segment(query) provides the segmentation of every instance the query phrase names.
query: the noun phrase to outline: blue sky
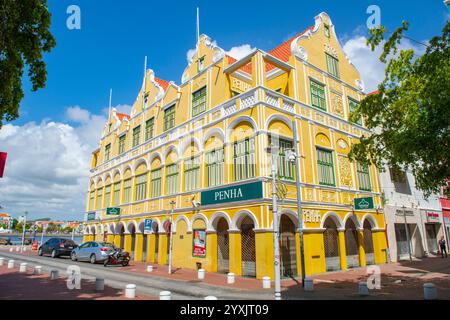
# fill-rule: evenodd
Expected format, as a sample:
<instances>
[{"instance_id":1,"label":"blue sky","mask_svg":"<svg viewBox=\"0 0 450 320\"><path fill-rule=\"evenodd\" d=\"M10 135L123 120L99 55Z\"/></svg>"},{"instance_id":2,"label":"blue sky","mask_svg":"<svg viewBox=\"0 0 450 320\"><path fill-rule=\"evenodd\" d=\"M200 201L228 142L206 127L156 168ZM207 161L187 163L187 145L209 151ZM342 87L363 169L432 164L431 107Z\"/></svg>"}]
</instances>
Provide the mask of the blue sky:
<instances>
[{"instance_id":1,"label":"blue sky","mask_svg":"<svg viewBox=\"0 0 450 320\"><path fill-rule=\"evenodd\" d=\"M125 110L132 104L142 83L144 56L148 55L148 67L155 70L157 77L178 82L187 63L187 52L195 46L196 34L196 7L200 6L201 20L201 32L211 36L223 50L242 53L254 47L269 50L314 24L314 17L324 10L330 15L345 51L360 72L368 90L373 90L383 78L384 66L378 61L379 51L373 53L365 46L367 31L366 22L369 16L366 12L369 5L376 4L381 8L381 23L391 30L399 26L404 19L411 23L407 36L423 42L440 33L449 15L441 0L415 1L373 1L353 0L327 1L323 0L287 2L277 1L266 2L262 1L155 1L133 0L124 1L88 0L48 0L52 18L52 31L58 44L46 57L48 76L46 88L31 93L28 79L24 77L25 97L21 104L20 119L5 125L0 132L0 149L9 153L4 178L0 180L0 204L5 212L18 216L28 210L30 218L49 217L57 219L81 219L85 210L91 152L96 148L105 122L110 87L114 89L113 105ZM67 9L73 3L81 8L81 30L70 30L66 27ZM425 47L406 40L401 48L413 48L420 54Z\"/></svg>"},{"instance_id":2,"label":"blue sky","mask_svg":"<svg viewBox=\"0 0 450 320\"><path fill-rule=\"evenodd\" d=\"M47 0L53 17L52 30L57 40L57 47L45 58L48 65L48 80L46 88L35 93L29 91L30 85L25 80L26 94L21 107L22 117L17 122L39 121L45 118L64 121L64 108L74 105L79 105L93 112L98 112L107 105L109 88L114 90L114 104L132 104L142 80L143 56L148 55L149 67L154 69L159 77L178 82L186 65L186 51L195 46L195 8L199 5L201 12L201 31L216 40L221 47L227 50L234 46L245 44L268 50L295 34L312 25L314 16L322 11L326 11L334 22L338 36L345 40L353 35L355 31L365 32L364 26L368 17L366 10L370 4L380 5L382 16L382 23L392 30L404 20L411 21L411 27L408 35L418 40L425 40L440 32L444 24L446 10L441 0L417 1L292 1L281 7L282 2L246 1L151 1L131 0L127 1L87 0ZM68 30L65 23L68 16L66 9L71 3L81 7L82 30Z\"/></svg>"}]
</instances>

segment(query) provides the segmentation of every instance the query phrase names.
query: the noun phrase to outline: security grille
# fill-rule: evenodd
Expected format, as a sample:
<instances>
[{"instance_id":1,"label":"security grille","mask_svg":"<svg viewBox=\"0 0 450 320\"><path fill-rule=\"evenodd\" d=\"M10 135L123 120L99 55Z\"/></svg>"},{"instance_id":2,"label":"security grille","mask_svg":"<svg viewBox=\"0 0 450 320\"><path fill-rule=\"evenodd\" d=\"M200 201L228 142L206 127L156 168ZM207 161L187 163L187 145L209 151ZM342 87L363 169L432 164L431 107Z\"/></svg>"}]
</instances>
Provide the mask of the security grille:
<instances>
[{"instance_id":1,"label":"security grille","mask_svg":"<svg viewBox=\"0 0 450 320\"><path fill-rule=\"evenodd\" d=\"M134 259L135 255L136 236L137 235L133 232L131 235L131 251L130 256L132 260Z\"/></svg>"},{"instance_id":2,"label":"security grille","mask_svg":"<svg viewBox=\"0 0 450 320\"><path fill-rule=\"evenodd\" d=\"M326 263L326 270L329 271L340 270L340 259L339 246L338 233L335 225L330 221L326 221L329 223L325 223L324 240L325 257Z\"/></svg>"},{"instance_id":3,"label":"security grille","mask_svg":"<svg viewBox=\"0 0 450 320\"><path fill-rule=\"evenodd\" d=\"M217 233L218 255L218 272L223 273L229 273L229 244L228 225L224 218L219 220L217 227Z\"/></svg>"},{"instance_id":4,"label":"security grille","mask_svg":"<svg viewBox=\"0 0 450 320\"><path fill-rule=\"evenodd\" d=\"M256 277L256 267L255 244L255 234L253 229L254 227L253 221L247 216L242 222L241 227L241 239L242 261L242 276Z\"/></svg>"},{"instance_id":5,"label":"security grille","mask_svg":"<svg viewBox=\"0 0 450 320\"><path fill-rule=\"evenodd\" d=\"M364 225L364 230L363 234L364 240L364 246L366 259L366 263L367 265L371 265L375 263L374 260L374 254L373 241L372 232L370 224L366 221Z\"/></svg>"},{"instance_id":6,"label":"security grille","mask_svg":"<svg viewBox=\"0 0 450 320\"><path fill-rule=\"evenodd\" d=\"M359 265L359 259L358 244L357 233L356 228L354 224L351 220L349 220L346 225L345 233L346 249L347 263L347 267L350 268L358 267Z\"/></svg>"},{"instance_id":7,"label":"security grille","mask_svg":"<svg viewBox=\"0 0 450 320\"><path fill-rule=\"evenodd\" d=\"M283 277L293 277L297 276L297 264L296 251L295 230L295 226L289 218L282 214L280 226L280 243L281 265L281 272Z\"/></svg>"},{"instance_id":8,"label":"security grille","mask_svg":"<svg viewBox=\"0 0 450 320\"><path fill-rule=\"evenodd\" d=\"M155 248L154 263L158 263L159 244L159 234L156 232L158 232L156 229L155 238Z\"/></svg>"},{"instance_id":9,"label":"security grille","mask_svg":"<svg viewBox=\"0 0 450 320\"><path fill-rule=\"evenodd\" d=\"M435 254L438 252L437 240L435 226L432 224L425 224L426 231L427 237L428 252Z\"/></svg>"}]
</instances>

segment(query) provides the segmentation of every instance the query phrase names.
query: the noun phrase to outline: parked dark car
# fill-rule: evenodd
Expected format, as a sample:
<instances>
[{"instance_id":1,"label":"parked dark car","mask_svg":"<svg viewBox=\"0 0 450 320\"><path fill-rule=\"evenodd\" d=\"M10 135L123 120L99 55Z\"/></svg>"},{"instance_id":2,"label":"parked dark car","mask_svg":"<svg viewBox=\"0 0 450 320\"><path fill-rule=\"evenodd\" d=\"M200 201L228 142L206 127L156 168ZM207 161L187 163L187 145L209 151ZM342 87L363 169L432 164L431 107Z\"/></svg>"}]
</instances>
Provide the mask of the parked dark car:
<instances>
[{"instance_id":1,"label":"parked dark car","mask_svg":"<svg viewBox=\"0 0 450 320\"><path fill-rule=\"evenodd\" d=\"M53 259L60 256L70 256L73 249L77 248L79 246L75 242L69 239L59 238L51 238L43 244L38 248L38 255L40 256L50 254Z\"/></svg>"},{"instance_id":2,"label":"parked dark car","mask_svg":"<svg viewBox=\"0 0 450 320\"><path fill-rule=\"evenodd\" d=\"M12 245L12 243L10 239L8 238L0 238L0 245Z\"/></svg>"}]
</instances>

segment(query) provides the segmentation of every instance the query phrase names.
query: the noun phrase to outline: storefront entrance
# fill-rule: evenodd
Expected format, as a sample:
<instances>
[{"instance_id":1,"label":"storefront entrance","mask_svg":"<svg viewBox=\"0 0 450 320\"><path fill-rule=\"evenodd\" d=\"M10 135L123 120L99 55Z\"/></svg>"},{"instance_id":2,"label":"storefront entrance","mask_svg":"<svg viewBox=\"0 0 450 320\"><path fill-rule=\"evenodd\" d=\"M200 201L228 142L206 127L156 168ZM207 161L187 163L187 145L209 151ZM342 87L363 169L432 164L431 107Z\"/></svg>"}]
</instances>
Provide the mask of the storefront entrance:
<instances>
[{"instance_id":1,"label":"storefront entrance","mask_svg":"<svg viewBox=\"0 0 450 320\"><path fill-rule=\"evenodd\" d=\"M356 227L354 223L351 219L348 219L345 225L345 231L346 253L347 268L352 268L359 267L359 260L358 241L358 237Z\"/></svg>"},{"instance_id":2,"label":"storefront entrance","mask_svg":"<svg viewBox=\"0 0 450 320\"><path fill-rule=\"evenodd\" d=\"M296 251L295 230L295 226L291 219L287 215L282 215L280 221L280 244L281 266L281 273L283 277L297 277L297 260Z\"/></svg>"},{"instance_id":3,"label":"storefront entrance","mask_svg":"<svg viewBox=\"0 0 450 320\"><path fill-rule=\"evenodd\" d=\"M340 259L339 244L338 233L336 225L332 218L327 218L324 223L324 229L325 227L324 236L324 247L325 251L326 271L333 271L340 270Z\"/></svg>"},{"instance_id":4,"label":"storefront entrance","mask_svg":"<svg viewBox=\"0 0 450 320\"><path fill-rule=\"evenodd\" d=\"M217 257L218 261L218 273L229 273L229 236L228 231L229 227L227 222L225 218L220 218L217 224L217 247L218 253Z\"/></svg>"},{"instance_id":5,"label":"storefront entrance","mask_svg":"<svg viewBox=\"0 0 450 320\"><path fill-rule=\"evenodd\" d=\"M246 216L242 221L240 226L241 234L241 239L242 261L242 276L256 277L256 263L255 240L254 225L253 221L250 217Z\"/></svg>"},{"instance_id":6,"label":"storefront entrance","mask_svg":"<svg viewBox=\"0 0 450 320\"><path fill-rule=\"evenodd\" d=\"M364 243L364 247L366 259L366 265L370 265L375 264L374 255L373 239L372 234L372 227L369 221L367 219L364 223L363 227L364 231L363 233Z\"/></svg>"},{"instance_id":7,"label":"storefront entrance","mask_svg":"<svg viewBox=\"0 0 450 320\"><path fill-rule=\"evenodd\" d=\"M428 249L428 252L433 254L437 254L439 250L438 247L437 233L436 228L436 224L425 223L426 235Z\"/></svg>"}]
</instances>

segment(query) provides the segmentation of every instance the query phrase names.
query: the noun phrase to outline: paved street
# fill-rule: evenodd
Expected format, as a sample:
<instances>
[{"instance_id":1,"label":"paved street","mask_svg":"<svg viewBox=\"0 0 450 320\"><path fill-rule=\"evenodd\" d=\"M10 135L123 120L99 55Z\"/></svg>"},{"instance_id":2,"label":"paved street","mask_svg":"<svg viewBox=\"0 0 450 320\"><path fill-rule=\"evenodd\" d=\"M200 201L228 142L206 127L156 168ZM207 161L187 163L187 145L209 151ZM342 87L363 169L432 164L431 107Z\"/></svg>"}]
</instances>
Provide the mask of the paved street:
<instances>
[{"instance_id":1,"label":"paved street","mask_svg":"<svg viewBox=\"0 0 450 320\"><path fill-rule=\"evenodd\" d=\"M67 258L53 259L49 257L39 257L35 252L29 251L23 253L11 252L4 247L0 249L0 256L6 259L14 258L17 267L12 271L7 269L6 264L0 268L0 284L2 288L9 288L0 292L0 299L123 299L123 290L126 284L132 283L137 285L138 299L157 299L160 291L171 290L173 299L202 299L206 296L213 295L221 299L273 299L273 289L262 289L261 280L237 277L234 285L226 285L226 276L221 274L207 274L204 281L199 281L196 276L196 272L192 270L176 269L174 275L168 276L166 266L154 266L154 272L147 273L145 264L135 263L126 268L110 267L106 268L101 265L92 265L88 263L74 262ZM420 261L394 263L381 266L381 290L371 290L369 297L360 297L357 293L358 282L368 279L367 268L359 268L342 272L336 272L312 276L315 286L314 292L304 292L299 285L298 280L288 279L282 280L283 299L423 299L423 283L433 282L438 289L439 299L450 299L450 259L428 258ZM48 274L51 269L58 269L61 276L65 276L68 265L78 265L81 269L83 281L81 290L69 292L63 279L57 285L48 286ZM28 262L29 267L37 265L43 266L45 274L41 276L18 274L19 262ZM105 278L106 291L101 296L93 291L93 281L97 277ZM36 285L44 285L45 291L39 290L39 296L35 292Z\"/></svg>"}]
</instances>

